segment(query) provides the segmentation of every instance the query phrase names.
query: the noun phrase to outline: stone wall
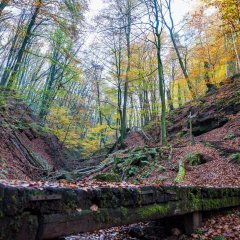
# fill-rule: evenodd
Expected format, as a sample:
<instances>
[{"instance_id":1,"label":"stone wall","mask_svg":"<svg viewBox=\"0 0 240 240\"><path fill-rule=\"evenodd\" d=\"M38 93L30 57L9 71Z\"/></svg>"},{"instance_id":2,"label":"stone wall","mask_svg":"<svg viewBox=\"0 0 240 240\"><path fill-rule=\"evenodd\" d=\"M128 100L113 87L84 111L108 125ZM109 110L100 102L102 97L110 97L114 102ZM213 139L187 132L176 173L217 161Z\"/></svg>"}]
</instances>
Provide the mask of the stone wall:
<instances>
[{"instance_id":1,"label":"stone wall","mask_svg":"<svg viewBox=\"0 0 240 240\"><path fill-rule=\"evenodd\" d=\"M236 206L240 206L240 188L173 187L153 187L149 186L120 188L108 187L91 189L71 188L47 187L40 189L0 185L0 239L22 239L26 240L39 239L51 239L62 236L76 233L96 230L98 229L144 221L152 220L177 215L183 215L188 213L206 211L216 209Z\"/></svg>"}]
</instances>

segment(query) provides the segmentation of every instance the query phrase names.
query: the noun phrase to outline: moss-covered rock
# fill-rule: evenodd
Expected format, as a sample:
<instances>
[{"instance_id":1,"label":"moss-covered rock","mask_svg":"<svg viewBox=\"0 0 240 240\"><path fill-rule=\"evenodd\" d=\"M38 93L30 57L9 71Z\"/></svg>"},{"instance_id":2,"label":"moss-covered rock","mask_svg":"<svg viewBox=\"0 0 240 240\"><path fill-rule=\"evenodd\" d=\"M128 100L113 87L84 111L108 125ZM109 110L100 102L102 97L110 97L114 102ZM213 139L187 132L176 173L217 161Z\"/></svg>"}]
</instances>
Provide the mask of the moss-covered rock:
<instances>
[{"instance_id":1,"label":"moss-covered rock","mask_svg":"<svg viewBox=\"0 0 240 240\"><path fill-rule=\"evenodd\" d=\"M120 176L118 174L114 173L102 173L104 174L99 174L93 178L96 180L102 182L120 182L121 180Z\"/></svg>"},{"instance_id":2,"label":"moss-covered rock","mask_svg":"<svg viewBox=\"0 0 240 240\"><path fill-rule=\"evenodd\" d=\"M240 153L234 153L236 154L232 154L229 158L229 162L232 163L236 164L240 164Z\"/></svg>"},{"instance_id":3,"label":"moss-covered rock","mask_svg":"<svg viewBox=\"0 0 240 240\"><path fill-rule=\"evenodd\" d=\"M199 153L190 153L186 155L185 158L185 159L188 164L188 165L193 166L197 166L203 164L207 162L203 154Z\"/></svg>"},{"instance_id":4,"label":"moss-covered rock","mask_svg":"<svg viewBox=\"0 0 240 240\"><path fill-rule=\"evenodd\" d=\"M156 215L160 215L163 216L167 215L168 211L170 211L170 205L166 204L154 204L152 205L144 206L137 210L137 213L141 219L144 219L152 217Z\"/></svg>"}]
</instances>

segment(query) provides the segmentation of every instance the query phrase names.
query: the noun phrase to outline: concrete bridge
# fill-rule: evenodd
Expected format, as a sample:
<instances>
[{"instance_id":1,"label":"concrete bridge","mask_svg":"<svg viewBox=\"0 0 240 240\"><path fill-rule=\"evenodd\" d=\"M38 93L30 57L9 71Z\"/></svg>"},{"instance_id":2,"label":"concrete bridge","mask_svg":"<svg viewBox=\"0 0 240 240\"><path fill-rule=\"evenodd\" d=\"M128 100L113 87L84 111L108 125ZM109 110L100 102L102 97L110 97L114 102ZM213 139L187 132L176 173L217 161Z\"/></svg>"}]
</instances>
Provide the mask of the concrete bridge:
<instances>
[{"instance_id":1,"label":"concrete bridge","mask_svg":"<svg viewBox=\"0 0 240 240\"><path fill-rule=\"evenodd\" d=\"M115 188L105 187L92 189L72 188L48 187L37 189L25 187L19 187L7 186L0 184L0 239L9 240L7 239L24 240L53 239L63 236L105 228L144 221L154 220L171 216L184 215L186 231L189 233L201 223L201 213L205 211L237 206L240 206L240 188L219 188L197 187L162 187L150 186Z\"/></svg>"}]
</instances>

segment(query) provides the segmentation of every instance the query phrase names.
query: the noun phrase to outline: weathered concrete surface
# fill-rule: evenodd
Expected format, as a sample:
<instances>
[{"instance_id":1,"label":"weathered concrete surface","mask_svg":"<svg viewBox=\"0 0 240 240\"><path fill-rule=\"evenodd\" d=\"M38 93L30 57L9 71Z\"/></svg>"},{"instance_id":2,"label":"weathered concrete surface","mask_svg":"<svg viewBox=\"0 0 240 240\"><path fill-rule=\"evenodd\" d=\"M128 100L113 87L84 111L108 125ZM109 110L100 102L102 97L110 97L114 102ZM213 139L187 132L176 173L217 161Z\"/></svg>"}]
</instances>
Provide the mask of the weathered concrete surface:
<instances>
[{"instance_id":1,"label":"weathered concrete surface","mask_svg":"<svg viewBox=\"0 0 240 240\"><path fill-rule=\"evenodd\" d=\"M236 206L240 206L240 188L219 188L193 187L150 187L108 188L83 189L79 188L60 188L48 187L41 190L39 189L5 186L0 184L0 239L25 239L51 239L62 236L76 233L90 231L120 225L163 218L169 216L180 215L217 209ZM92 205L96 205L99 209L95 212L90 209Z\"/></svg>"}]
</instances>

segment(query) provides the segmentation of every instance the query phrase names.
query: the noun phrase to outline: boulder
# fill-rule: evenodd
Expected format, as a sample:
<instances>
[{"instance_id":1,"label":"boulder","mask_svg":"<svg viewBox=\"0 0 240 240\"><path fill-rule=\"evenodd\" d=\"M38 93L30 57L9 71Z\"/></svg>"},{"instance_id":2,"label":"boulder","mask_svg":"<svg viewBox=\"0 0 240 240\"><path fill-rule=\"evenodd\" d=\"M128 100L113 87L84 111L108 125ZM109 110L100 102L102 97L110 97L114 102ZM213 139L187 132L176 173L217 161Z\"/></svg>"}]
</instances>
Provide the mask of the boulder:
<instances>
[{"instance_id":1,"label":"boulder","mask_svg":"<svg viewBox=\"0 0 240 240\"><path fill-rule=\"evenodd\" d=\"M190 153L186 155L185 158L186 161L188 165L192 166L196 166L206 163L207 161L203 154L199 153Z\"/></svg>"}]
</instances>

